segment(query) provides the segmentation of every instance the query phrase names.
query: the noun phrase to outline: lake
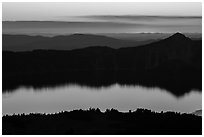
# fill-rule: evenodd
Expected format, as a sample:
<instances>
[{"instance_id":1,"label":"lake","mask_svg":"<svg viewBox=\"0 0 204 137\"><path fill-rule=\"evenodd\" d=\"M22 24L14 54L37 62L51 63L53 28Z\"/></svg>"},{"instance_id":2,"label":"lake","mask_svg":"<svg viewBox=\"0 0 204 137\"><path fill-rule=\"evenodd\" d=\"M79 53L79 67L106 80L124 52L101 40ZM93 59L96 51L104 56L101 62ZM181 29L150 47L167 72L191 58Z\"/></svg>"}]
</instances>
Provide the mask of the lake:
<instances>
[{"instance_id":1,"label":"lake","mask_svg":"<svg viewBox=\"0 0 204 137\"><path fill-rule=\"evenodd\" d=\"M202 96L201 92L195 91L188 93L181 97L177 97L165 90L158 88L147 88L140 86L122 86L118 84L113 85L108 87L92 88L86 86L82 86L75 84L68 85L52 88L45 88L37 89L21 87L11 92L7 92L3 93L2 100L2 111L3 115L7 114L20 113L41 112L39 113L53 113L61 111L68 111L76 109L89 109L90 107L95 108L100 108L102 112L109 108L114 108L120 111L124 111L135 110L138 108L143 108L150 109L154 111L170 111L185 112L189 113L202 108Z\"/></svg>"}]
</instances>

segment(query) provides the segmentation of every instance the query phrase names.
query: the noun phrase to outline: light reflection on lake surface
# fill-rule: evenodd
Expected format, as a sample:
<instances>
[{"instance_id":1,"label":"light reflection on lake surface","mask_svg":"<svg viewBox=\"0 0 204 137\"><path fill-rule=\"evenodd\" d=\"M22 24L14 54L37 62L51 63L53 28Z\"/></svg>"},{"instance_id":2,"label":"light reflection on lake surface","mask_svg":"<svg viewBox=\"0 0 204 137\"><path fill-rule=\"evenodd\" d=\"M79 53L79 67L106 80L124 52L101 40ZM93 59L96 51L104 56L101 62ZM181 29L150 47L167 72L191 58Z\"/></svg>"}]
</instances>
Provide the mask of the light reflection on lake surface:
<instances>
[{"instance_id":1,"label":"light reflection on lake surface","mask_svg":"<svg viewBox=\"0 0 204 137\"><path fill-rule=\"evenodd\" d=\"M121 86L117 84L110 87L94 88L84 87L77 85L69 85L60 87L52 88L45 88L36 90L32 88L20 88L14 91L9 93L7 92L3 94L2 102L3 114L23 113L38 112L52 113L67 110L67 111L77 109L87 109L91 107L95 108L99 108L103 111L108 108L114 108L120 111L136 110L138 108L143 108L150 109L156 111L166 111L189 112L193 112L198 109L202 109L202 97L201 92L190 92L190 93L178 98L174 96L166 91L158 88L146 88L138 86Z\"/></svg>"}]
</instances>

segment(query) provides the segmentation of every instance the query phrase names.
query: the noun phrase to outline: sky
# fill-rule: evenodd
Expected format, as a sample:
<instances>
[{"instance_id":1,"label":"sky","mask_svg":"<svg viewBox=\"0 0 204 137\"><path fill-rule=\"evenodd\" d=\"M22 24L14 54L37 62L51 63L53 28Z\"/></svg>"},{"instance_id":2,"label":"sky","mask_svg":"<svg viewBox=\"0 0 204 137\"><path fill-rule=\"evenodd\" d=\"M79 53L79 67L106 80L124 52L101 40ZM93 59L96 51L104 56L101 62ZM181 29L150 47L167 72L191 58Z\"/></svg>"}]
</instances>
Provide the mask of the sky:
<instances>
[{"instance_id":1,"label":"sky","mask_svg":"<svg viewBox=\"0 0 204 137\"><path fill-rule=\"evenodd\" d=\"M86 3L78 2L75 3L71 2L38 2L32 3L30 2L26 3L20 2L14 3L11 2L7 3L3 3L2 9L3 21L62 21L67 23L49 23L48 25L41 23L35 22L37 23L29 22L13 23L9 22L3 23L3 33L12 33L16 32L23 33L27 33L32 31L34 33L55 33L53 32L62 33L77 33L75 32L84 33L125 33L148 32L195 32L202 33L202 4L198 2L174 2L170 3L164 2L165 3L159 2L144 2L146 3L138 2L93 2L84 2Z\"/></svg>"}]
</instances>

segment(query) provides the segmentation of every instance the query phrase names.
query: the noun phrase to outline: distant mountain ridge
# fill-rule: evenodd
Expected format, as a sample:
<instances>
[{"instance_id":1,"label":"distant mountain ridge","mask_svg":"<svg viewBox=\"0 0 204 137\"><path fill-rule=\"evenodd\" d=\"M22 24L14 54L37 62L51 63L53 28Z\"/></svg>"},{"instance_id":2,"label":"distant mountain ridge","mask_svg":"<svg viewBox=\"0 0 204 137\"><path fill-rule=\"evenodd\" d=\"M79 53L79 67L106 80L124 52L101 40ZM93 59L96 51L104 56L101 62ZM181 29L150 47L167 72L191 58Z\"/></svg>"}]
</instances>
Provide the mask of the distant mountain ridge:
<instances>
[{"instance_id":1,"label":"distant mountain ridge","mask_svg":"<svg viewBox=\"0 0 204 137\"><path fill-rule=\"evenodd\" d=\"M38 36L18 35L3 35L2 38L3 46L3 50L20 51L29 51L37 49L43 49L62 50L67 50L78 49L91 46L106 46L117 49L117 48L124 47L128 47L137 46L139 43L126 40L122 40L105 36L86 34L71 34L73 35L63 36L48 37Z\"/></svg>"},{"instance_id":2,"label":"distant mountain ridge","mask_svg":"<svg viewBox=\"0 0 204 137\"><path fill-rule=\"evenodd\" d=\"M149 40L156 41L154 40L158 41L169 37L175 33L103 33L100 35L102 35L115 38L126 40L139 41L147 41ZM198 40L202 39L202 34L198 33L182 33L186 36L192 39L193 40Z\"/></svg>"},{"instance_id":3,"label":"distant mountain ridge","mask_svg":"<svg viewBox=\"0 0 204 137\"><path fill-rule=\"evenodd\" d=\"M140 59L140 61L145 62L145 64L146 68L151 67L151 68L160 64L167 61L174 60L178 60L190 65L190 64L199 65L196 67L201 67L202 61L202 41L194 41L184 35L180 33L175 33L175 34L167 38L160 41L148 44L143 46L137 47L122 48L118 50L124 52L126 49L126 52L132 52L131 57L125 60L129 60L138 58L138 62Z\"/></svg>"},{"instance_id":4,"label":"distant mountain ridge","mask_svg":"<svg viewBox=\"0 0 204 137\"><path fill-rule=\"evenodd\" d=\"M177 33L167 38L160 41L141 46L121 48L117 49L105 46L94 46L71 50L48 50L40 49L32 51L19 52L3 51L2 59L3 67L3 89L6 89L10 87L15 87L21 85L42 85L52 83L66 83L67 81L71 81L93 85L100 85L99 83L108 85L116 83L127 84L137 84L151 86L159 86L168 89L177 95L181 95L194 89L197 90L202 90L202 40L192 40L179 33ZM75 38L75 34L71 37Z\"/></svg>"},{"instance_id":5,"label":"distant mountain ridge","mask_svg":"<svg viewBox=\"0 0 204 137\"><path fill-rule=\"evenodd\" d=\"M133 38L123 38L124 36L121 37L118 33L119 36L112 34L103 34L99 35L93 34L85 34L75 33L77 34L66 35L62 35L51 37L40 36L19 35L15 35L3 34L2 37L3 46L3 50L18 51L29 51L37 49L42 49L63 50L67 50L78 49L87 47L92 46L107 46L116 49L124 47L133 47L137 46L144 45L158 41L162 40L160 39L143 38L145 37L141 35L141 40L137 38L139 34L135 35L135 39L133 34L129 34ZM167 35L163 38L167 37L168 35L166 34ZM140 34L143 35L147 35L145 34Z\"/></svg>"}]
</instances>

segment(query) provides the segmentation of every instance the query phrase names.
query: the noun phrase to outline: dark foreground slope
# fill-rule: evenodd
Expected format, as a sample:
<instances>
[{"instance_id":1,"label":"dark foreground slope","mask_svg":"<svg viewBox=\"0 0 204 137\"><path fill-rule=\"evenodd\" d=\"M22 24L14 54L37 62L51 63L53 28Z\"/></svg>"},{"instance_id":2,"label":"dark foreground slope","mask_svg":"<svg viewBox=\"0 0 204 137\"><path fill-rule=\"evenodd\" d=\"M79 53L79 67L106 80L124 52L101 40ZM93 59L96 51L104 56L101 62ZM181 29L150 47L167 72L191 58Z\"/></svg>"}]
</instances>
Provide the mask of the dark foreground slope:
<instances>
[{"instance_id":1,"label":"dark foreground slope","mask_svg":"<svg viewBox=\"0 0 204 137\"><path fill-rule=\"evenodd\" d=\"M144 46L115 49L108 47L101 47L97 46L74 50L61 51L57 50L38 50L23 52L19 52L3 51L2 59L3 65L3 91L16 88L20 86L32 86L36 88L46 86L55 86L68 83L75 83L94 87L105 86L109 86L115 83L133 85L139 85L151 87L159 87L164 88L171 92L175 95L179 96L194 89L197 90L202 90L202 40L194 41L179 33L177 33L166 39L153 43Z\"/></svg>"},{"instance_id":2,"label":"dark foreground slope","mask_svg":"<svg viewBox=\"0 0 204 137\"><path fill-rule=\"evenodd\" d=\"M50 134L54 135L61 134L105 134L103 135L112 134L120 135L123 134L132 134L139 135L137 134L146 135L155 135L159 134L164 135L178 135L176 134L188 135L193 134L198 135L202 135L202 117L189 114L182 114L171 112L159 113L151 112L150 110L140 109L135 110L137 111L127 113L123 113L113 109L107 110L103 113L98 109L91 109L86 111L80 110L76 110L69 112L63 112L56 114L51 114L47 115L43 114L16 115L10 116L3 116L2 123L3 135L10 134L25 134L30 135L34 134L38 135L45 134Z\"/></svg>"}]
</instances>

